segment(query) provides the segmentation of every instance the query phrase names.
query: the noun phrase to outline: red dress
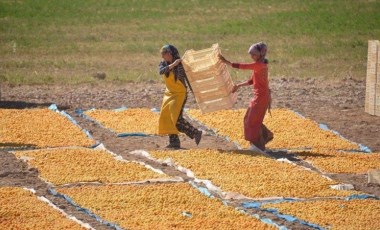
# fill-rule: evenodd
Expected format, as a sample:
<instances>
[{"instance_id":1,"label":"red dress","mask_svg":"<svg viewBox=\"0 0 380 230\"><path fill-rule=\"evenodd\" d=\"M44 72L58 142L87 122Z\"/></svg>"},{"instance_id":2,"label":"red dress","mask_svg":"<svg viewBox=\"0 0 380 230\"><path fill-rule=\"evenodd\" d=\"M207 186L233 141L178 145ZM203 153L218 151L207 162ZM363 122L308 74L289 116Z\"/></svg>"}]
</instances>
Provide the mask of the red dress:
<instances>
[{"instance_id":1,"label":"red dress","mask_svg":"<svg viewBox=\"0 0 380 230\"><path fill-rule=\"evenodd\" d=\"M266 63L259 62L255 63L243 64L237 63L233 63L232 67L240 69L253 70L251 78L249 82L253 87L253 98L251 101L244 118L244 131L245 139L253 144L260 149L265 150L265 144L273 138L273 134L263 125L263 121L270 102L270 95L268 77L268 67Z\"/></svg>"}]
</instances>

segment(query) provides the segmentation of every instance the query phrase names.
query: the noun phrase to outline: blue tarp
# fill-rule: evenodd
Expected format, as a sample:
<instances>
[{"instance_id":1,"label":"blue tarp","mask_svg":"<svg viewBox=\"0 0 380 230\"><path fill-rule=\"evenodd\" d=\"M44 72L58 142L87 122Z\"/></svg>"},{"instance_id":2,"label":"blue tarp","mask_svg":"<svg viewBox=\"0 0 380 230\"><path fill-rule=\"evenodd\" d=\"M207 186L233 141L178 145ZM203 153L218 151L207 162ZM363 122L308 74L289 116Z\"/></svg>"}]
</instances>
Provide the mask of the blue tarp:
<instances>
[{"instance_id":1,"label":"blue tarp","mask_svg":"<svg viewBox=\"0 0 380 230\"><path fill-rule=\"evenodd\" d=\"M77 204L68 196L64 194L59 193L53 189L49 187L48 192L57 197L63 198L65 200L70 204L74 206L78 211L80 211L93 218L100 223L117 230L122 230L122 228L116 224L104 220L100 217L93 213L89 210L85 208L81 207Z\"/></svg>"},{"instance_id":2,"label":"blue tarp","mask_svg":"<svg viewBox=\"0 0 380 230\"><path fill-rule=\"evenodd\" d=\"M370 148L364 145L355 143L349 140L344 137L338 132L334 130L331 130L327 125L323 124L319 124L319 127L324 130L329 131L333 133L343 139L350 142L358 145L361 152L371 153L373 151Z\"/></svg>"},{"instance_id":3,"label":"blue tarp","mask_svg":"<svg viewBox=\"0 0 380 230\"><path fill-rule=\"evenodd\" d=\"M281 230L286 230L288 229L284 226L281 226L276 223L270 219L268 218L263 218L256 214L255 215L251 215L251 214L246 212L243 210L242 210L236 209L246 214L254 217L267 224L272 225L280 229ZM207 188L202 186L199 186L192 181L191 180L190 184L199 191L206 196L210 198L215 198ZM221 200L224 205L228 206L228 202L224 200Z\"/></svg>"},{"instance_id":4,"label":"blue tarp","mask_svg":"<svg viewBox=\"0 0 380 230\"><path fill-rule=\"evenodd\" d=\"M316 229L323 229L321 226L302 220L299 219L294 216L280 213L277 209L270 208L266 209L262 209L261 206L265 204L273 204L285 202L301 202L305 200L294 199L292 198L285 198L283 199L279 199L267 201L254 201L244 202L241 204L244 208L251 209L257 209L270 212L283 219L289 222L297 222L304 225L315 228ZM380 198L372 195L362 194L355 194L348 197L347 197L343 200L355 200L360 199L358 200L373 199L380 200Z\"/></svg>"},{"instance_id":5,"label":"blue tarp","mask_svg":"<svg viewBox=\"0 0 380 230\"><path fill-rule=\"evenodd\" d=\"M242 203L242 207L249 209L257 209L269 212L275 215L280 218L285 220L289 222L297 222L303 225L314 228L314 229L318 229L322 230L323 228L320 226L316 224L310 223L303 220L301 220L291 215L282 214L278 212L278 210L270 208L268 209L263 209L262 210L261 205L269 203L294 202L297 199L288 198L283 198L285 199L280 199L271 201L267 201L259 202L260 201L246 202Z\"/></svg>"}]
</instances>

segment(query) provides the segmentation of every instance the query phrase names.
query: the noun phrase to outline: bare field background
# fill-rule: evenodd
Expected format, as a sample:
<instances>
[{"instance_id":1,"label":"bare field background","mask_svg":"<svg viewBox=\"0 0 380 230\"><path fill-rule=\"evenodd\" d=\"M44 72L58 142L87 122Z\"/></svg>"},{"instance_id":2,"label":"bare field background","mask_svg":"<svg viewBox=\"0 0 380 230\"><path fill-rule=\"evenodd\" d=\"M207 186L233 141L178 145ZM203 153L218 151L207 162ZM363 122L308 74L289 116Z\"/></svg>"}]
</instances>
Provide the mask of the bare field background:
<instances>
[{"instance_id":1,"label":"bare field background","mask_svg":"<svg viewBox=\"0 0 380 230\"><path fill-rule=\"evenodd\" d=\"M371 39L380 39L380 1L347 0L325 1L314 0L308 1L297 0L289 1L272 0L266 1L231 1L227 0L213 1L192 0L187 1L139 0L120 1L116 0L88 0L84 1L68 0L22 0L16 1L0 0L0 78L11 84L71 84L86 83L95 81L91 76L98 71L107 73L106 81L116 82L158 80L157 67L160 58L159 49L163 44L170 43L178 47L182 55L186 49L201 49L209 47L214 43L219 43L225 56L233 61L243 62L250 61L247 50L252 43L265 40L269 47L270 73L272 78L292 77L297 78L340 79L348 77L365 80L367 55L367 41ZM232 76L236 79L246 78L250 73L231 70Z\"/></svg>"}]
</instances>

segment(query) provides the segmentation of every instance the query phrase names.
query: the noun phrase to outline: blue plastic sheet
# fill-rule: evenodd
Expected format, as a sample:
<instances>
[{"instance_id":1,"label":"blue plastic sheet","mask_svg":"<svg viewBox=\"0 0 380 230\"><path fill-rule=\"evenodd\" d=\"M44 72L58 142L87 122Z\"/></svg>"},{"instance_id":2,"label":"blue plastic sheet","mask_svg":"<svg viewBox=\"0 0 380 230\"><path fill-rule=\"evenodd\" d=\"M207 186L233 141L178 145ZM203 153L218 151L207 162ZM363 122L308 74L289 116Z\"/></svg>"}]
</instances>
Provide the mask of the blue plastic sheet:
<instances>
[{"instance_id":1,"label":"blue plastic sheet","mask_svg":"<svg viewBox=\"0 0 380 230\"><path fill-rule=\"evenodd\" d=\"M160 109L154 108L152 108L151 111L154 112L159 113L160 111Z\"/></svg>"},{"instance_id":2,"label":"blue plastic sheet","mask_svg":"<svg viewBox=\"0 0 380 230\"><path fill-rule=\"evenodd\" d=\"M121 107L113 110L116 112L121 112L127 110L128 108L124 106Z\"/></svg>"},{"instance_id":3,"label":"blue plastic sheet","mask_svg":"<svg viewBox=\"0 0 380 230\"><path fill-rule=\"evenodd\" d=\"M276 226L278 228L281 230L287 230L289 229L284 226L281 226L271 220L272 219L266 218L259 218L261 221L267 224Z\"/></svg>"},{"instance_id":4,"label":"blue plastic sheet","mask_svg":"<svg viewBox=\"0 0 380 230\"><path fill-rule=\"evenodd\" d=\"M356 200L373 199L380 200L380 198L376 196L363 194L353 194L355 195L351 195L344 200Z\"/></svg>"},{"instance_id":5,"label":"blue plastic sheet","mask_svg":"<svg viewBox=\"0 0 380 230\"><path fill-rule=\"evenodd\" d=\"M293 112L301 118L305 119L307 118L300 113L292 110Z\"/></svg>"},{"instance_id":6,"label":"blue plastic sheet","mask_svg":"<svg viewBox=\"0 0 380 230\"><path fill-rule=\"evenodd\" d=\"M319 127L323 130L329 131L334 133L336 135L343 139L355 144L357 144L361 152L371 153L372 152L370 148L364 145L355 143L349 140L344 137L338 132L329 128L326 124L319 124ZM300 117L304 119L306 119L306 117L301 114L300 113L293 110L290 110ZM348 150L346 151L350 151L352 150Z\"/></svg>"},{"instance_id":7,"label":"blue plastic sheet","mask_svg":"<svg viewBox=\"0 0 380 230\"><path fill-rule=\"evenodd\" d=\"M60 111L59 113L69 119L71 122L77 126L79 126L77 122L67 113L64 111Z\"/></svg>"},{"instance_id":8,"label":"blue plastic sheet","mask_svg":"<svg viewBox=\"0 0 380 230\"><path fill-rule=\"evenodd\" d=\"M288 228L284 226L278 224L272 220L268 218L263 218L261 217L257 214L251 214L243 210L239 210L238 208L239 211L243 213L251 216L263 222L264 223L274 226L281 230L288 230Z\"/></svg>"},{"instance_id":9,"label":"blue plastic sheet","mask_svg":"<svg viewBox=\"0 0 380 230\"><path fill-rule=\"evenodd\" d=\"M270 212L283 219L289 222L297 222L304 225L317 229L323 229L321 226L299 219L294 216L280 213L277 209L270 208L264 209L261 208L262 205L270 203L271 204L286 202L293 202L302 201L302 200L290 198L283 198L285 199L281 199L266 201L257 201L243 202L242 205L244 208L251 209L258 209ZM362 194L355 194L347 197L343 200L355 200L360 199L358 200L373 199L380 200L380 198L376 196L372 195Z\"/></svg>"},{"instance_id":10,"label":"blue plastic sheet","mask_svg":"<svg viewBox=\"0 0 380 230\"><path fill-rule=\"evenodd\" d=\"M288 229L284 226L281 226L271 220L272 219L266 218L262 218L258 215L252 215L248 213L247 213L243 210L239 210L239 209L237 210L246 214L254 217L260 220L265 223L272 225L280 229L281 230L286 230ZM200 186L199 186L192 181L191 180L190 184L199 191L206 196L210 198L215 198L206 187ZM228 202L224 200L221 200L224 205L228 206Z\"/></svg>"},{"instance_id":11,"label":"blue plastic sheet","mask_svg":"<svg viewBox=\"0 0 380 230\"><path fill-rule=\"evenodd\" d=\"M255 201L243 202L242 205L243 207L248 208L260 208L261 206L262 205L270 203L270 204L286 202L292 202L297 201L300 199L288 198L281 198L283 199L278 199L266 201Z\"/></svg>"},{"instance_id":12,"label":"blue plastic sheet","mask_svg":"<svg viewBox=\"0 0 380 230\"><path fill-rule=\"evenodd\" d=\"M142 133L120 133L116 135L118 136L116 137L121 137L136 136L145 137L149 136L149 135Z\"/></svg>"},{"instance_id":13,"label":"blue plastic sheet","mask_svg":"<svg viewBox=\"0 0 380 230\"><path fill-rule=\"evenodd\" d=\"M122 230L122 228L116 224L111 222L106 221L101 218L89 210L85 208L81 207L72 200L69 196L59 193L53 189L51 188L48 189L48 190L51 195L62 198L72 205L79 211L80 211L93 218L100 223L117 230Z\"/></svg>"},{"instance_id":14,"label":"blue plastic sheet","mask_svg":"<svg viewBox=\"0 0 380 230\"><path fill-rule=\"evenodd\" d=\"M317 229L323 229L321 226L301 220L291 215L287 215L285 214L279 213L277 209L267 208L269 209L261 209L261 205L268 203L274 203L289 202L293 202L297 200L295 199L287 198L285 199L281 199L270 201L256 202L258 201L250 202L246 202L242 203L242 207L249 209L258 209L269 212L275 215L280 218L285 220L289 222L297 222L303 225Z\"/></svg>"},{"instance_id":15,"label":"blue plastic sheet","mask_svg":"<svg viewBox=\"0 0 380 230\"><path fill-rule=\"evenodd\" d=\"M319 127L324 130L327 131L333 132L336 135L345 140L358 145L361 152L371 153L373 151L370 148L364 145L355 143L349 140L344 137L338 132L334 130L331 130L327 125L323 124L319 124Z\"/></svg>"},{"instance_id":16,"label":"blue plastic sheet","mask_svg":"<svg viewBox=\"0 0 380 230\"><path fill-rule=\"evenodd\" d=\"M258 202L245 202L243 204L242 202L242 206L245 208L250 209L256 209L261 207L262 203Z\"/></svg>"},{"instance_id":17,"label":"blue plastic sheet","mask_svg":"<svg viewBox=\"0 0 380 230\"><path fill-rule=\"evenodd\" d=\"M330 131L330 130L327 125L323 124L319 124L319 126L322 130L329 131Z\"/></svg>"},{"instance_id":18,"label":"blue plastic sheet","mask_svg":"<svg viewBox=\"0 0 380 230\"><path fill-rule=\"evenodd\" d=\"M283 219L290 222L297 222L303 225L314 228L314 229L323 230L324 230L324 228L316 224L312 223L302 220L290 215L285 215L278 212L278 210L272 209L264 209L264 211L266 211L270 212Z\"/></svg>"},{"instance_id":19,"label":"blue plastic sheet","mask_svg":"<svg viewBox=\"0 0 380 230\"><path fill-rule=\"evenodd\" d=\"M75 125L79 128L85 133L87 137L93 140L95 140L88 130L81 128L75 119L70 116L69 114L64 111L59 111L57 106L56 104L52 104L47 108L62 115L65 117ZM94 148L100 144L96 141L96 143L90 148ZM75 111L76 113L76 110Z\"/></svg>"},{"instance_id":20,"label":"blue plastic sheet","mask_svg":"<svg viewBox=\"0 0 380 230\"><path fill-rule=\"evenodd\" d=\"M47 108L53 111L58 111L58 108L56 104L52 104Z\"/></svg>"},{"instance_id":21,"label":"blue plastic sheet","mask_svg":"<svg viewBox=\"0 0 380 230\"><path fill-rule=\"evenodd\" d=\"M199 186L197 185L192 181L188 183L192 184L191 185L199 191L206 196L210 198L214 198L214 197L206 187Z\"/></svg>"},{"instance_id":22,"label":"blue plastic sheet","mask_svg":"<svg viewBox=\"0 0 380 230\"><path fill-rule=\"evenodd\" d=\"M364 145L360 144L359 143L359 147L362 152L371 153L372 153L372 150L368 147Z\"/></svg>"},{"instance_id":23,"label":"blue plastic sheet","mask_svg":"<svg viewBox=\"0 0 380 230\"><path fill-rule=\"evenodd\" d=\"M192 216L192 214L190 212L186 211L182 211L182 214L183 216L191 218Z\"/></svg>"},{"instance_id":24,"label":"blue plastic sheet","mask_svg":"<svg viewBox=\"0 0 380 230\"><path fill-rule=\"evenodd\" d=\"M280 216L279 217L284 219L288 221L289 222L294 222L298 219L290 215L279 214L276 216Z\"/></svg>"}]
</instances>

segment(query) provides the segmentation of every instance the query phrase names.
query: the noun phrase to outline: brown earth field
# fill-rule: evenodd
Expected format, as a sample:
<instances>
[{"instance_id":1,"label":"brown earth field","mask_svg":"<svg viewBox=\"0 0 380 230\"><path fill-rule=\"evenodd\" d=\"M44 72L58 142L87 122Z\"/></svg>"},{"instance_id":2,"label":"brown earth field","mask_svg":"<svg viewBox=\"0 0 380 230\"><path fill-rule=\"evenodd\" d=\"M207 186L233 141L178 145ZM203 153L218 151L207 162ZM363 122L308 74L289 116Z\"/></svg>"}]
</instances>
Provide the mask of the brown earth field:
<instances>
[{"instance_id":1,"label":"brown earth field","mask_svg":"<svg viewBox=\"0 0 380 230\"><path fill-rule=\"evenodd\" d=\"M128 154L134 150L140 149L151 150L164 149L168 142L168 138L159 136L118 138L113 132L100 126L96 123L79 116L75 113L75 109L115 109L123 106L145 108L160 108L165 87L162 83L158 81L115 83L100 80L93 83L74 85L1 85L1 95L0 108L14 108L18 109L46 107L53 103L57 104L58 108L67 112L77 121L80 126L90 131L94 138L105 145L108 149L128 160L139 160L161 169L169 175L180 176L187 180L191 180L186 175L167 165L157 163L146 158ZM380 117L370 115L364 112L365 96L365 81L350 78L338 80L292 79L271 79L271 85L273 101L272 108L288 108L298 112L306 117L327 125L331 129L337 131L344 137L352 141L367 146L374 152L380 152ZM50 186L39 178L37 169L29 167L26 163L16 159L14 155L6 151L0 151L0 186L34 187L38 195L44 195L67 213L72 215L98 229L110 229L77 210L62 199L51 195L46 191ZM380 197L380 185L366 183L368 179L366 174L331 174L330 177L343 183L352 183L356 189ZM183 149L199 148L223 149L228 150L237 148L234 144L214 135L204 135L200 145L196 146L194 141L184 136L180 136ZM238 101L234 108L246 108L252 96L252 90L249 86L239 91ZM260 214L292 229L309 229L305 226L295 223L288 223L266 212L249 210L249 212ZM280 152L268 152L276 158L285 157L299 165L313 168L311 165L288 154ZM186 108L198 108L193 96L189 92ZM193 125L200 127L197 123Z\"/></svg>"}]
</instances>

